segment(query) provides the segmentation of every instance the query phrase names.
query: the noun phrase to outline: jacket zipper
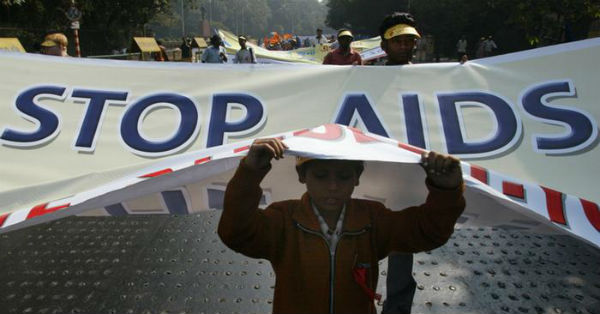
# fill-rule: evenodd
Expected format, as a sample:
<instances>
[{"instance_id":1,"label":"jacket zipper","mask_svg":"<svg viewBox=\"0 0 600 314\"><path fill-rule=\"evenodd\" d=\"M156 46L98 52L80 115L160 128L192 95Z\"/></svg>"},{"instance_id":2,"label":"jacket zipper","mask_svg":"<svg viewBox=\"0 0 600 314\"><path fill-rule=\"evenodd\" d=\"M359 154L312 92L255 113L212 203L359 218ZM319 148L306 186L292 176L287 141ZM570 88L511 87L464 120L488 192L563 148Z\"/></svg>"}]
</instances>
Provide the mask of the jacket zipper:
<instances>
[{"instance_id":1,"label":"jacket zipper","mask_svg":"<svg viewBox=\"0 0 600 314\"><path fill-rule=\"evenodd\" d=\"M334 297L333 290L334 286L335 256L335 251L332 255L329 244L323 234L319 232L309 229L301 225L300 223L296 222L296 226L307 233L315 235L323 239L328 249L330 264L330 269L329 284L330 282L329 291L329 314L333 314ZM336 249L337 251L337 246Z\"/></svg>"},{"instance_id":2,"label":"jacket zipper","mask_svg":"<svg viewBox=\"0 0 600 314\"><path fill-rule=\"evenodd\" d=\"M330 271L329 284L330 282L329 291L330 300L329 305L329 314L334 314L334 295L335 273L335 259L337 251L338 245L332 253L328 242L322 233L306 228L296 221L296 226L302 230L310 234L318 236L323 239L328 248L330 259ZM358 231L346 232L342 232L338 241L342 239L344 235L349 235L354 236L362 234L367 231L370 227L370 225L366 225L368 226Z\"/></svg>"}]
</instances>

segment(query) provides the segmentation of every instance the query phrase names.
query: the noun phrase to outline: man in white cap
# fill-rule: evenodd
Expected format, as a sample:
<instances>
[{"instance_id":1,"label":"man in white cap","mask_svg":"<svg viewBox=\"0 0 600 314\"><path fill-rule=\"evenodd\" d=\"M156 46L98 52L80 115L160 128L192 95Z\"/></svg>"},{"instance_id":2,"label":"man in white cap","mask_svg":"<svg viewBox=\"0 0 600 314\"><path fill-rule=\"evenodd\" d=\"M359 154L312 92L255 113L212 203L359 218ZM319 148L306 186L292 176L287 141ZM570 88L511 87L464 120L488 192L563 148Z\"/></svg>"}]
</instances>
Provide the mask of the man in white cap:
<instances>
[{"instance_id":1,"label":"man in white cap","mask_svg":"<svg viewBox=\"0 0 600 314\"><path fill-rule=\"evenodd\" d=\"M238 42L241 48L242 49L238 50L235 56L234 63L256 63L254 53L252 48L247 48L246 44L247 40L245 36L239 36L238 38Z\"/></svg>"},{"instance_id":2,"label":"man in white cap","mask_svg":"<svg viewBox=\"0 0 600 314\"><path fill-rule=\"evenodd\" d=\"M353 36L350 30L345 29L341 29L337 34L338 39L339 47L336 49L328 53L324 59L323 64L344 65L362 65L362 60L360 54L356 52L351 48L351 44L353 40Z\"/></svg>"}]
</instances>

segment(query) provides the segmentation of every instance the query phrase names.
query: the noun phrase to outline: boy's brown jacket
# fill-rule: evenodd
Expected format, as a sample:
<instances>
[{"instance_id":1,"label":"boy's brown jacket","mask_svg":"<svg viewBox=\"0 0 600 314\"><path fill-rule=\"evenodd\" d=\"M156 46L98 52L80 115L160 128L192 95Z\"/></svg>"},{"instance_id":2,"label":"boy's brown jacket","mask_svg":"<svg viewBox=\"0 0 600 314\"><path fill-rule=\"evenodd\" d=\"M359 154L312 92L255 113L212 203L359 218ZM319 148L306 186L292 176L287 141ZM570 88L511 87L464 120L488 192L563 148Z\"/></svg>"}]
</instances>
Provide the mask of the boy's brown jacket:
<instances>
[{"instance_id":1,"label":"boy's brown jacket","mask_svg":"<svg viewBox=\"0 0 600 314\"><path fill-rule=\"evenodd\" d=\"M464 209L463 186L451 191L438 189L427 183L429 194L423 205L399 211L391 211L378 202L354 199L347 205L343 231L334 256L330 256L328 245L321 233L318 221L312 210L308 194L304 194L301 200L291 200L273 203L264 210L258 208L262 192L259 184L270 168L259 171L251 170L242 162L226 188L224 208L217 232L227 247L250 257L270 260L276 276L273 309L273 313L376 313L373 303L353 278L352 272L355 267L366 267L368 286L374 290L377 286L379 260L385 258L391 251L416 252L434 249L444 244L452 234L455 222Z\"/></svg>"}]
</instances>

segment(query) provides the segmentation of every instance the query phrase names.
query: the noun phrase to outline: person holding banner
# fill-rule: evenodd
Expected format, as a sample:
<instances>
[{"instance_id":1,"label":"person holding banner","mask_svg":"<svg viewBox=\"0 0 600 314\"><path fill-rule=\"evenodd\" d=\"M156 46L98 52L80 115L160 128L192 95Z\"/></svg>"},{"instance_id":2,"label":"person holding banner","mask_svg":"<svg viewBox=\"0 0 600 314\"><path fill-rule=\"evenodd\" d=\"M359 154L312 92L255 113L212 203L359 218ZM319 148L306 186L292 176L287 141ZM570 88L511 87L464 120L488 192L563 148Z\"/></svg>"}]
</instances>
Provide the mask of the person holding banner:
<instances>
[{"instance_id":1,"label":"person holding banner","mask_svg":"<svg viewBox=\"0 0 600 314\"><path fill-rule=\"evenodd\" d=\"M381 38L381 47L387 54L387 60L386 65L405 65L412 64L413 52L417 42L421 37L416 28L416 23L414 18L410 13L400 12L394 12L384 18L380 25L379 30ZM383 314L407 313L411 312L416 286L416 282L412 274L413 266L413 255L400 252L392 252L388 259L388 274L386 279L387 297L383 307Z\"/></svg>"},{"instance_id":2,"label":"person holding banner","mask_svg":"<svg viewBox=\"0 0 600 314\"><path fill-rule=\"evenodd\" d=\"M381 37L381 49L386 52L388 60L385 65L405 65L412 64L413 53L418 39L422 38L417 30L415 19L410 13L402 12L394 12L384 18L379 27L379 34ZM399 252L392 252L388 259L388 274L386 279L387 297L383 307L383 314L400 313L410 313L414 297L417 284L412 274L413 264L413 255Z\"/></svg>"},{"instance_id":3,"label":"person holding banner","mask_svg":"<svg viewBox=\"0 0 600 314\"><path fill-rule=\"evenodd\" d=\"M416 28L416 24L413 16L410 13L398 12L393 13L393 14L386 16L380 25L379 30L381 38L381 48L386 52L388 59L386 65L402 65L411 64L413 54L417 41L421 37Z\"/></svg>"},{"instance_id":4,"label":"person holding banner","mask_svg":"<svg viewBox=\"0 0 600 314\"><path fill-rule=\"evenodd\" d=\"M323 60L323 64L344 65L362 65L362 60L360 54L351 48L351 44L353 40L353 36L350 30L342 29L337 34L338 39L339 47L336 49L328 53Z\"/></svg>"},{"instance_id":5,"label":"person holding banner","mask_svg":"<svg viewBox=\"0 0 600 314\"><path fill-rule=\"evenodd\" d=\"M287 146L278 138L255 140L228 185L225 193L224 208L218 227L218 235L228 247L249 257L266 259L270 261L276 275L273 309L273 313L377 313L373 301L382 298L376 292L378 273L378 261L384 258L392 251L416 252L434 249L446 243L454 230L454 225L464 209L462 172L459 159L433 152L423 154L421 164L427 174L426 184L429 194L424 204L399 211L390 211L380 202L351 198L364 168L362 161L342 160L325 160L297 157L296 166L299 181L306 185L306 193L299 199L273 203L264 210L258 208L263 192L259 185L271 168L271 160L283 158Z\"/></svg>"}]
</instances>

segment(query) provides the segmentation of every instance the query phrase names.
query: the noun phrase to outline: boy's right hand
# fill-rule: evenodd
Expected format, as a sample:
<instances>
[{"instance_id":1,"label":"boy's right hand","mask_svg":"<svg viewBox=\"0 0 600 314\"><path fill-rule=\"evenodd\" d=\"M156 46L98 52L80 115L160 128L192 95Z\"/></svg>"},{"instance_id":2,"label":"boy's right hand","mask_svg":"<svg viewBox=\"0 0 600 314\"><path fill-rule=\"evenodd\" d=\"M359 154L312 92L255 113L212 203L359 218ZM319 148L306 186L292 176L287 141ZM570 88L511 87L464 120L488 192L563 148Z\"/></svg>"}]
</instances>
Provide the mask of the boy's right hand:
<instances>
[{"instance_id":1,"label":"boy's right hand","mask_svg":"<svg viewBox=\"0 0 600 314\"><path fill-rule=\"evenodd\" d=\"M278 159L283 158L283 154L286 149L288 149L287 145L277 138L267 138L265 139L258 139L253 142L250 148L246 158L244 160L245 165L255 170L258 170L266 168L270 165L270 161L274 158L278 160Z\"/></svg>"}]
</instances>

